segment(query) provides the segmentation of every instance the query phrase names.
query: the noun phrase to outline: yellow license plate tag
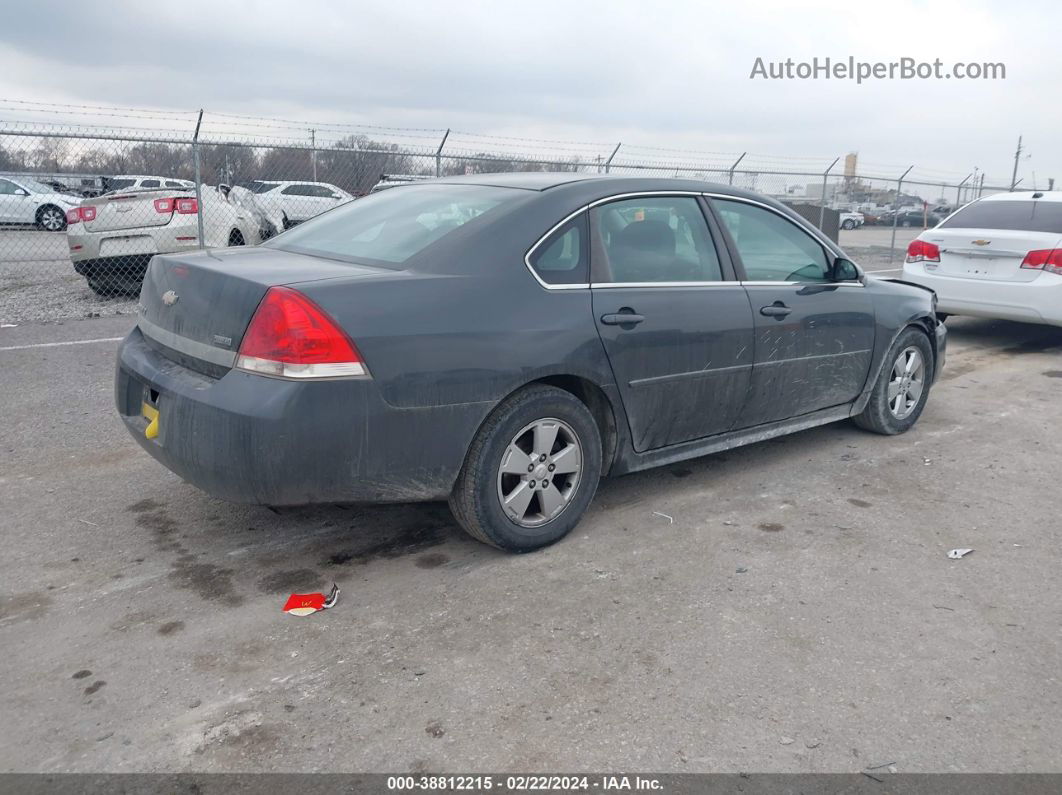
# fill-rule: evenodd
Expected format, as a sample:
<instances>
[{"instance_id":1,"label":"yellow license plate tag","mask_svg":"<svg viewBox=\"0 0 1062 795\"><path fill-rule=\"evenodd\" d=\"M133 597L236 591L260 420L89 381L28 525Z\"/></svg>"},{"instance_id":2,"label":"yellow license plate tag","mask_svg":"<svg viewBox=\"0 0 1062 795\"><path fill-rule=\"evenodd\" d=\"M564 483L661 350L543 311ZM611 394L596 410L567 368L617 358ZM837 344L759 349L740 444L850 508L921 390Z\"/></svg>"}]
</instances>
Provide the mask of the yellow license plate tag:
<instances>
[{"instance_id":1,"label":"yellow license plate tag","mask_svg":"<svg viewBox=\"0 0 1062 795\"><path fill-rule=\"evenodd\" d=\"M144 432L147 439L154 439L158 436L159 430L159 410L145 402L142 404L141 413L144 418L148 420L148 424Z\"/></svg>"}]
</instances>

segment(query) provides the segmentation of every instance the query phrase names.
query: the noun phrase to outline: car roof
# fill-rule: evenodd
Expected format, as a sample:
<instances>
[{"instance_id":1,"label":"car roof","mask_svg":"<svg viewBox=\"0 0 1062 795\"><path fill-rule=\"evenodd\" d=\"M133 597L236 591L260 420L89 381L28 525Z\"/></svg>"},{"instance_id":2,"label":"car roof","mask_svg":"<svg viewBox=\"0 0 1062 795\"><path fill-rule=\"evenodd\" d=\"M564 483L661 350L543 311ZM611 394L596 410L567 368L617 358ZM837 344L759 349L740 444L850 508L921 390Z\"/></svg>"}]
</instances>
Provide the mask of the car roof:
<instances>
[{"instance_id":1,"label":"car roof","mask_svg":"<svg viewBox=\"0 0 1062 795\"><path fill-rule=\"evenodd\" d=\"M605 176L606 175L589 174L574 172L515 172L511 173L500 173L457 176L441 178L437 182L449 184L468 184L515 188L540 191L567 184Z\"/></svg>"},{"instance_id":2,"label":"car roof","mask_svg":"<svg viewBox=\"0 0 1062 795\"><path fill-rule=\"evenodd\" d=\"M1058 202L1062 202L1062 191L1040 191L1027 190L1023 191L1017 191L994 194L982 197L979 201L1027 201L1035 199L1041 201Z\"/></svg>"}]
</instances>

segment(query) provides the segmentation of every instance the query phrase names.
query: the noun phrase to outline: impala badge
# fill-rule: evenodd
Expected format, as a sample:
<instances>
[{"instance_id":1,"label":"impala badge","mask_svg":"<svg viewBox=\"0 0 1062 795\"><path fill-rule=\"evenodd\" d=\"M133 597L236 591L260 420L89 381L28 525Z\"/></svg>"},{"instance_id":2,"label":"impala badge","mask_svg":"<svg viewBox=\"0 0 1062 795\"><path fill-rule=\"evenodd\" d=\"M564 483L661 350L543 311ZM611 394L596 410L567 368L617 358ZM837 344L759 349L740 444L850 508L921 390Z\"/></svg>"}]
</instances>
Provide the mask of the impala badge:
<instances>
[{"instance_id":1,"label":"impala badge","mask_svg":"<svg viewBox=\"0 0 1062 795\"><path fill-rule=\"evenodd\" d=\"M990 244L991 240L981 239L976 240L972 240L972 244L980 246L984 246Z\"/></svg>"},{"instance_id":2,"label":"impala badge","mask_svg":"<svg viewBox=\"0 0 1062 795\"><path fill-rule=\"evenodd\" d=\"M162 301L164 305L168 306L172 306L178 301L179 297L177 293L173 289L165 292L162 296Z\"/></svg>"}]
</instances>

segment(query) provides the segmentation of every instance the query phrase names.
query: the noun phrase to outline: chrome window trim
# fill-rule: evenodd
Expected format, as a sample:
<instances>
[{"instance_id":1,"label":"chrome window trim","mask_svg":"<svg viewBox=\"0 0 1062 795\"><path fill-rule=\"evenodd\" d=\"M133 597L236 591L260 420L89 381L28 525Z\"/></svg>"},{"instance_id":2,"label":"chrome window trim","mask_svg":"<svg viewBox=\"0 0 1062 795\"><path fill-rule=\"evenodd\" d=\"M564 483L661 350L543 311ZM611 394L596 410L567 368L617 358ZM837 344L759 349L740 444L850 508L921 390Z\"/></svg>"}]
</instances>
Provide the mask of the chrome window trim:
<instances>
[{"instance_id":1,"label":"chrome window trim","mask_svg":"<svg viewBox=\"0 0 1062 795\"><path fill-rule=\"evenodd\" d=\"M229 368L233 368L237 356L237 352L209 345L187 338L165 329L151 322L141 315L138 319L138 326L144 335L173 350L216 365Z\"/></svg>"},{"instance_id":2,"label":"chrome window trim","mask_svg":"<svg viewBox=\"0 0 1062 795\"><path fill-rule=\"evenodd\" d=\"M589 285L591 289L634 288L661 287L666 288L689 287L737 287L741 286L739 281L727 281L700 281L678 282L617 282L593 283Z\"/></svg>"},{"instance_id":3,"label":"chrome window trim","mask_svg":"<svg viewBox=\"0 0 1062 795\"><path fill-rule=\"evenodd\" d=\"M785 281L755 280L738 282L744 286L752 287L771 286L789 286L812 287L856 287L861 288L865 287L864 283L851 281L837 282L815 282Z\"/></svg>"}]
</instances>

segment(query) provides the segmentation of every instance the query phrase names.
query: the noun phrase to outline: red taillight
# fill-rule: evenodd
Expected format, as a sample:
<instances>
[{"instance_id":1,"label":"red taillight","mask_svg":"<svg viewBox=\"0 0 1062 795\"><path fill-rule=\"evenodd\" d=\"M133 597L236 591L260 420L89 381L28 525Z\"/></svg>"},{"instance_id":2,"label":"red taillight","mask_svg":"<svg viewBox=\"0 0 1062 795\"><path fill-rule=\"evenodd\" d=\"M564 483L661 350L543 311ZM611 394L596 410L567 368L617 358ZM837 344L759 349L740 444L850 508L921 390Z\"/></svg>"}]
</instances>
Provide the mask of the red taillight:
<instances>
[{"instance_id":1,"label":"red taillight","mask_svg":"<svg viewBox=\"0 0 1062 795\"><path fill-rule=\"evenodd\" d=\"M93 221L96 217L96 208L92 206L81 207L73 208L67 211L66 216L68 224L74 224L80 221Z\"/></svg>"},{"instance_id":2,"label":"red taillight","mask_svg":"<svg viewBox=\"0 0 1062 795\"><path fill-rule=\"evenodd\" d=\"M935 244L917 239L909 244L907 252L906 261L909 263L925 261L928 262L940 262L940 248Z\"/></svg>"},{"instance_id":3,"label":"red taillight","mask_svg":"<svg viewBox=\"0 0 1062 795\"><path fill-rule=\"evenodd\" d=\"M300 292L286 287L271 287L259 305L244 335L236 361L237 368L260 374L299 379L369 375L353 342L320 307Z\"/></svg>"},{"instance_id":4,"label":"red taillight","mask_svg":"<svg viewBox=\"0 0 1062 795\"><path fill-rule=\"evenodd\" d=\"M175 198L160 198L153 201L156 212L162 214L172 214L174 210Z\"/></svg>"},{"instance_id":5,"label":"red taillight","mask_svg":"<svg viewBox=\"0 0 1062 795\"><path fill-rule=\"evenodd\" d=\"M1062 248L1056 249L1033 250L1028 252L1020 267L1026 269L1042 270L1046 272L1062 275Z\"/></svg>"},{"instance_id":6,"label":"red taillight","mask_svg":"<svg viewBox=\"0 0 1062 795\"><path fill-rule=\"evenodd\" d=\"M178 198L174 200L176 205L176 212L180 214L196 214L198 211L198 203L196 198Z\"/></svg>"}]
</instances>

